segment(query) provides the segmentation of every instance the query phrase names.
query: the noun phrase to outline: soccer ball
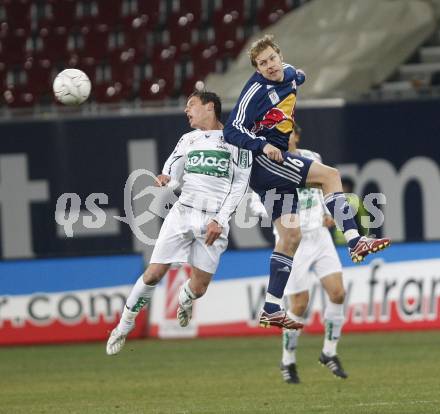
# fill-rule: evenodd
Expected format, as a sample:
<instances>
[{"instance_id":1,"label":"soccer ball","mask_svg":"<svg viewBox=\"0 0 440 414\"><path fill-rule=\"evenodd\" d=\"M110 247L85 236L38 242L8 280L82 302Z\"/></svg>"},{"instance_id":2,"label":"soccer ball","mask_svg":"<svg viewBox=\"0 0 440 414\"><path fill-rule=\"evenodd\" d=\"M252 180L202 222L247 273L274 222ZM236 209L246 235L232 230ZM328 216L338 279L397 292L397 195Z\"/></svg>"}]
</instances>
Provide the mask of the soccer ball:
<instances>
[{"instance_id":1,"label":"soccer ball","mask_svg":"<svg viewBox=\"0 0 440 414\"><path fill-rule=\"evenodd\" d=\"M79 69L65 69L56 76L53 83L53 91L56 99L60 102L66 105L78 105L86 101L90 94L91 88L91 83L87 75Z\"/></svg>"}]
</instances>

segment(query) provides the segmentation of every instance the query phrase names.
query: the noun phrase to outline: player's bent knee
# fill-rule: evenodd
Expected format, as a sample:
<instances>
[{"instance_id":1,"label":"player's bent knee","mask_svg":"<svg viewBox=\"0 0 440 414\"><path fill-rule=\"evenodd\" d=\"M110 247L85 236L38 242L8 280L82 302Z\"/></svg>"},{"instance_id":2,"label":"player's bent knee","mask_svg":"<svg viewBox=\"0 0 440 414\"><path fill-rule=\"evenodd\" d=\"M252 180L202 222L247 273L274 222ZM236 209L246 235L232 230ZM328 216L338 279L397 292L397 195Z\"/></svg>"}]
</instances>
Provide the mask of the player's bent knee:
<instances>
[{"instance_id":1,"label":"player's bent knee","mask_svg":"<svg viewBox=\"0 0 440 414\"><path fill-rule=\"evenodd\" d=\"M329 298L332 303L339 304L343 304L345 299L345 293L344 289L339 289L328 293L330 294L329 295Z\"/></svg>"},{"instance_id":2,"label":"player's bent knee","mask_svg":"<svg viewBox=\"0 0 440 414\"><path fill-rule=\"evenodd\" d=\"M341 179L339 170L336 170L338 169L332 167L326 166L326 170L325 174L326 174L328 180L335 181L337 181Z\"/></svg>"},{"instance_id":3,"label":"player's bent knee","mask_svg":"<svg viewBox=\"0 0 440 414\"><path fill-rule=\"evenodd\" d=\"M299 229L291 229L289 230L284 232L284 233L280 238L279 242L283 247L286 250L291 250L296 251L296 250L300 243L302 237L301 233Z\"/></svg>"},{"instance_id":4,"label":"player's bent knee","mask_svg":"<svg viewBox=\"0 0 440 414\"><path fill-rule=\"evenodd\" d=\"M167 271L169 267L169 265L161 264L150 264L143 274L143 282L149 285L156 285L163 278Z\"/></svg>"},{"instance_id":5,"label":"player's bent knee","mask_svg":"<svg viewBox=\"0 0 440 414\"><path fill-rule=\"evenodd\" d=\"M203 296L206 293L208 285L197 285L191 289L196 297L199 298Z\"/></svg>"}]
</instances>

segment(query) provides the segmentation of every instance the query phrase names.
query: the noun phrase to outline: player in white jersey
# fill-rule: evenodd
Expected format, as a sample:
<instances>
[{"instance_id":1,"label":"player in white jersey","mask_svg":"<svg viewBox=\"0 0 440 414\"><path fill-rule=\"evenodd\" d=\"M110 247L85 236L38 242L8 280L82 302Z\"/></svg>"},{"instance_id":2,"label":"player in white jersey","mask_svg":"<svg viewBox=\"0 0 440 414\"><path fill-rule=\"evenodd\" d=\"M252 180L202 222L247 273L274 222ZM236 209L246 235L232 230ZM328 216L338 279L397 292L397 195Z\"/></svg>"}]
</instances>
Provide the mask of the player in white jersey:
<instances>
[{"instance_id":1,"label":"player in white jersey","mask_svg":"<svg viewBox=\"0 0 440 414\"><path fill-rule=\"evenodd\" d=\"M303 316L307 308L309 300L309 291L312 282L311 275L314 274L320 281L329 298L324 312L325 330L325 336L323 349L318 361L329 368L333 374L341 378L347 378L336 352L337 344L339 340L344 319L343 310L343 305L345 294L342 277L342 267L328 228L334 226L334 221L325 206L322 190L315 188L298 188L298 210L301 233L301 241L294 257L295 266L293 267L284 292L289 308L287 312L289 317L299 322L303 322ZM301 331L283 330L283 352L280 367L283 378L287 383L299 383L296 362L296 349L299 335ZM300 128L296 124L289 140L289 152L321 162L321 157L318 153L296 148L300 138ZM251 208L255 214L262 215L264 208L260 202L260 206L255 205ZM275 227L274 232L277 243L279 238ZM258 202L258 198L253 198L253 203Z\"/></svg>"},{"instance_id":2,"label":"player in white jersey","mask_svg":"<svg viewBox=\"0 0 440 414\"><path fill-rule=\"evenodd\" d=\"M221 111L221 102L216 94L209 92L194 92L188 99L185 111L191 127L197 129L182 136L173 152L164 165L162 172L157 178L159 186L165 186L183 180L181 195L170 211L162 226L147 269L138 279L128 297L119 323L108 339L106 350L108 355L117 354L123 347L127 336L134 326L136 317L142 307L149 303L157 284L164 276L172 263L185 262L192 265L192 276L179 291L177 319L182 327L187 326L191 318L193 301L204 295L219 262L220 256L227 248L229 227L228 222L230 217L247 191L252 161L250 151L240 149L225 142L223 138L223 126L220 121Z\"/></svg>"}]
</instances>

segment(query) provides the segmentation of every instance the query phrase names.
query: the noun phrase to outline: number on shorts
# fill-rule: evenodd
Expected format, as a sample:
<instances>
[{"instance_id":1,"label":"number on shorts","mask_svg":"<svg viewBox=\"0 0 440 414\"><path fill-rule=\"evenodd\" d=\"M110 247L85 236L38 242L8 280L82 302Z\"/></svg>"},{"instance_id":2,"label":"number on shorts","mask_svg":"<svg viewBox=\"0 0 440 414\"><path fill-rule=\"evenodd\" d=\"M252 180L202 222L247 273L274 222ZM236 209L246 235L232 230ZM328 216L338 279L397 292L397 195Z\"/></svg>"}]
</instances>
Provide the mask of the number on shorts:
<instances>
[{"instance_id":1,"label":"number on shorts","mask_svg":"<svg viewBox=\"0 0 440 414\"><path fill-rule=\"evenodd\" d=\"M300 168L302 168L304 165L303 161L299 160L301 159L294 158L290 158L290 157L288 158L291 163Z\"/></svg>"}]
</instances>

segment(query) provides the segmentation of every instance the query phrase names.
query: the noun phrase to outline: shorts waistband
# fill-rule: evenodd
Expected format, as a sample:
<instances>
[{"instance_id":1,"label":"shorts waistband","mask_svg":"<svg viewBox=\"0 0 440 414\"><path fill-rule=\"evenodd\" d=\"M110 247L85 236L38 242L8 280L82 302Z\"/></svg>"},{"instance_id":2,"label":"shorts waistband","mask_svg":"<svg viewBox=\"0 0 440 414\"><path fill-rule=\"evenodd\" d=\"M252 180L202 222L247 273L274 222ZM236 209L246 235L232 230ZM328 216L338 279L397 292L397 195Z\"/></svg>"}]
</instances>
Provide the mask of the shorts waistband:
<instances>
[{"instance_id":1,"label":"shorts waistband","mask_svg":"<svg viewBox=\"0 0 440 414\"><path fill-rule=\"evenodd\" d=\"M216 214L218 214L219 210L217 211L208 211L205 209L198 209L190 205L185 204L180 201L178 201L176 202L185 207L187 207L193 209L197 211L199 211L203 213L215 215Z\"/></svg>"}]
</instances>

